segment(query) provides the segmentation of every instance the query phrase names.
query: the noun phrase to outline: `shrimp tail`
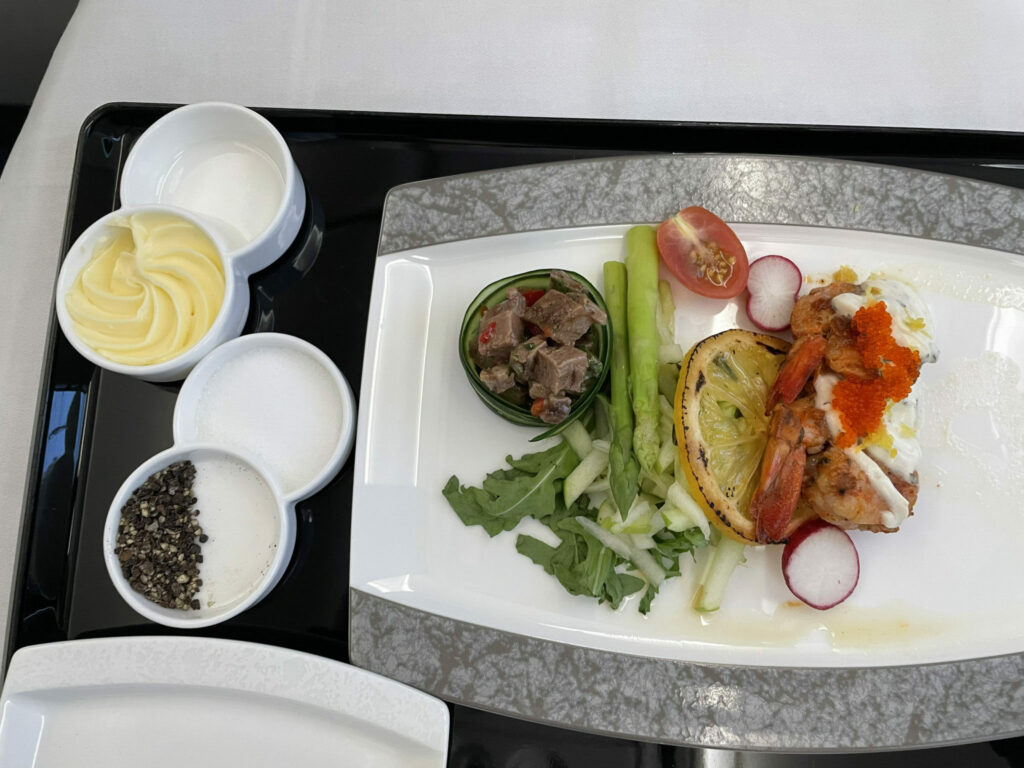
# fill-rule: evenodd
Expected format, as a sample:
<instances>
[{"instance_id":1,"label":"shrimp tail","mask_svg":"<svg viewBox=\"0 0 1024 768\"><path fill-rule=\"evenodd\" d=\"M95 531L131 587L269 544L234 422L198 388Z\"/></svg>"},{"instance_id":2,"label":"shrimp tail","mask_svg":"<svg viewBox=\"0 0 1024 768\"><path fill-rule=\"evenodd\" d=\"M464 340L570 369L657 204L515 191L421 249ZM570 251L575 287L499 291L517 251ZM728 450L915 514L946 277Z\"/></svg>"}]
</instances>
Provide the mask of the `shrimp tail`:
<instances>
[{"instance_id":1,"label":"shrimp tail","mask_svg":"<svg viewBox=\"0 0 1024 768\"><path fill-rule=\"evenodd\" d=\"M812 375L824 359L827 347L826 337L819 335L799 337L792 346L767 397L765 413L770 415L777 403L792 403L801 393Z\"/></svg>"},{"instance_id":2,"label":"shrimp tail","mask_svg":"<svg viewBox=\"0 0 1024 768\"><path fill-rule=\"evenodd\" d=\"M760 480L752 498L749 511L755 522L757 540L762 543L782 542L800 497L807 456L803 441L803 427L800 417L791 409L783 405L773 412L769 428L769 437L762 462Z\"/></svg>"}]
</instances>

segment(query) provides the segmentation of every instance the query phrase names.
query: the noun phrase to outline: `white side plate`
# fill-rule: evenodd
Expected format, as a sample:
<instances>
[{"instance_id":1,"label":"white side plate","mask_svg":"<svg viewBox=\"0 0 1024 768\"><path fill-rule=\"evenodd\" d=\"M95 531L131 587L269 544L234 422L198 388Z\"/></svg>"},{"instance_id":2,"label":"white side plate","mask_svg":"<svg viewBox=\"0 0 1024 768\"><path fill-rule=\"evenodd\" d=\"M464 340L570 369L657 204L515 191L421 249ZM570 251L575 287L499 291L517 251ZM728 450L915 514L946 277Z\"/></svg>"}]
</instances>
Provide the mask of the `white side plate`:
<instances>
[{"instance_id":1,"label":"white side plate","mask_svg":"<svg viewBox=\"0 0 1024 768\"><path fill-rule=\"evenodd\" d=\"M781 546L748 550L748 564L734 575L722 611L705 617L689 608L699 565L663 587L648 617L639 615L634 597L617 611L566 593L556 581L515 550L515 534L529 525L490 539L482 529L464 527L440 493L453 473L466 485L478 485L486 473L504 466L504 457L543 449L528 442L534 432L505 422L484 407L470 389L457 357L457 336L464 309L484 284L517 272L550 267L573 269L600 286L603 261L623 258L623 225L534 232L448 243L380 257L371 298L358 428L350 583L354 588L435 614L547 640L636 655L735 665L823 667L905 664L967 659L1024 650L1024 561L1019 556L1024 524L1018 496L1024 484L1024 404L1019 373L1024 363L1024 258L980 248L893 235L788 225L736 225L752 259L777 252L795 261L808 276L826 275L845 264L865 278L874 271L909 281L920 289L936 317L940 360L923 368L919 385L923 422L920 496L913 516L897 535L854 533L861 560L861 581L852 598L836 609L821 613L794 602L780 575ZM674 284L678 342L684 347L721 329L750 326L739 301L715 302L697 297Z\"/></svg>"},{"instance_id":2,"label":"white side plate","mask_svg":"<svg viewBox=\"0 0 1024 768\"><path fill-rule=\"evenodd\" d=\"M409 687L342 663L275 647L233 641L187 637L144 637L74 641L23 648L13 657L3 690L0 726L0 764L7 768L48 768L75 765L111 768L155 768L244 766L254 768L289 765L315 766L440 767L446 763L449 725L448 709L442 702Z\"/></svg>"}]
</instances>

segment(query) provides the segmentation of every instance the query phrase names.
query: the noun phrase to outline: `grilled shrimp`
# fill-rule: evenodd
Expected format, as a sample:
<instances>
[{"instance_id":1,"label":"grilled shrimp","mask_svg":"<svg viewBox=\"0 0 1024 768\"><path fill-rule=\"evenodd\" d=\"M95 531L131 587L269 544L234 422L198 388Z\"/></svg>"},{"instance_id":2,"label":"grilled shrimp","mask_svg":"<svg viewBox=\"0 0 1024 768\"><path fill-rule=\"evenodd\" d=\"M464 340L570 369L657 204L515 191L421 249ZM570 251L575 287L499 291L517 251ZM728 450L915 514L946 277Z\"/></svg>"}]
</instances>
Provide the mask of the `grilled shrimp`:
<instances>
[{"instance_id":1,"label":"grilled shrimp","mask_svg":"<svg viewBox=\"0 0 1024 768\"><path fill-rule=\"evenodd\" d=\"M836 446L831 446L819 454L809 458L805 470L801 497L819 517L841 528L854 528L880 532L892 532L897 529L886 526L884 519L890 507L870 482L865 473L844 451ZM911 483L882 468L888 478L907 501L911 510L916 501L918 490L916 483Z\"/></svg>"},{"instance_id":2,"label":"grilled shrimp","mask_svg":"<svg viewBox=\"0 0 1024 768\"><path fill-rule=\"evenodd\" d=\"M777 541L782 539L801 495L808 456L824 450L829 435L824 412L815 407L813 397L804 397L790 404L779 404L772 409L768 429L768 438L762 463L760 481L751 500L750 513L756 523L756 535L759 541Z\"/></svg>"},{"instance_id":3,"label":"grilled shrimp","mask_svg":"<svg viewBox=\"0 0 1024 768\"><path fill-rule=\"evenodd\" d=\"M869 379L879 374L866 368L855 343L850 319L833 311L832 298L845 293L863 294L862 287L849 283L834 283L812 291L797 301L790 320L795 341L767 397L766 414L770 416L767 444L762 462L760 482L751 501L750 514L755 519L758 541L768 543L782 540L798 503L806 504L821 518L840 527L892 532L891 502L878 489L862 463L834 443L824 411L815 406L815 383L822 374L836 374L841 378ZM910 515L917 496L916 473L907 481L878 466L906 502Z\"/></svg>"}]
</instances>

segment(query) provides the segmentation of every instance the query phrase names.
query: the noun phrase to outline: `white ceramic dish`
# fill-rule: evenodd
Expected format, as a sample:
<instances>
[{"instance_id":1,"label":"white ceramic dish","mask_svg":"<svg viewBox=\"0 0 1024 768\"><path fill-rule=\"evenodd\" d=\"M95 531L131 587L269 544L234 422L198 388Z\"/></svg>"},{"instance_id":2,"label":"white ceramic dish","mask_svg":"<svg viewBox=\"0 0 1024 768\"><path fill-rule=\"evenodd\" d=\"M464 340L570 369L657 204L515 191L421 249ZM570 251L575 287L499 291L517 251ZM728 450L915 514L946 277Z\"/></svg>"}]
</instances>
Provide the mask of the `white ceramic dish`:
<instances>
[{"instance_id":1,"label":"white ceramic dish","mask_svg":"<svg viewBox=\"0 0 1024 768\"><path fill-rule=\"evenodd\" d=\"M286 569L294 548L295 528L294 502L284 500L274 474L255 457L215 445L194 443L183 447L175 446L152 457L137 468L123 483L112 502L105 524L103 541L105 564L117 591L134 610L151 621L178 628L200 628L222 622L254 605L273 589ZM200 565L200 575L204 583L197 595L201 608L185 611L163 607L147 599L133 589L123 574L115 550L122 509L133 493L148 477L174 463L191 460L197 471L195 493L200 514L197 520L209 540L201 546L204 560Z\"/></svg>"},{"instance_id":2,"label":"white ceramic dish","mask_svg":"<svg viewBox=\"0 0 1024 768\"><path fill-rule=\"evenodd\" d=\"M201 358L225 341L238 335L242 329L249 309L248 271L235 261L220 233L208 226L203 220L187 211L158 205L141 205L122 208L106 215L88 227L70 248L63 262L56 282L55 307L59 324L65 336L78 352L94 364L112 371L152 381L172 381L182 379ZM99 240L111 231L111 223L131 215L157 213L175 216L188 221L208 236L217 248L224 268L225 292L220 310L211 326L198 342L173 359L150 365L128 365L115 362L101 355L79 337L67 309L65 298L83 267L88 263Z\"/></svg>"},{"instance_id":3,"label":"white ceramic dish","mask_svg":"<svg viewBox=\"0 0 1024 768\"><path fill-rule=\"evenodd\" d=\"M245 766L257 768L286 765L321 766L354 765L384 768L445 766L449 727L448 709L441 701L394 681L333 660L274 647L226 640L186 637L140 637L88 640L38 645L18 650L10 663L0 703L0 764L10 768L45 768L74 765L114 768L156 768Z\"/></svg>"},{"instance_id":4,"label":"white ceramic dish","mask_svg":"<svg viewBox=\"0 0 1024 768\"><path fill-rule=\"evenodd\" d=\"M865 276L878 269L918 285L936 317L940 359L924 368L918 385L924 418L920 495L914 515L897 535L854 533L861 560L861 582L848 602L824 614L793 603L779 572L780 547L748 549L748 564L734 575L722 611L705 617L689 609L699 565L663 586L648 617L640 616L633 597L618 611L566 593L557 581L515 551L515 532L490 539L481 528L465 528L439 492L451 475L472 486L503 465L504 457L540 450L528 442L533 432L498 419L472 396L456 355L461 314L480 287L507 274L556 264L579 272L601 286L601 263L622 257L623 225L544 231L441 244L379 258L369 312L353 504L351 583L353 588L431 613L526 636L640 656L735 665L817 667L912 664L1024 651L1024 600L1016 586L1024 575L1018 551L1024 528L1017 497L1024 478L1024 410L1019 371L1024 364L1024 259L964 245L873 233L779 225L737 225L752 259L774 252L790 257L809 275L828 274L845 263ZM719 330L748 325L740 301L720 303L694 296L676 285L677 337L683 348ZM523 525L518 530L543 536L546 531Z\"/></svg>"},{"instance_id":5,"label":"white ceramic dish","mask_svg":"<svg viewBox=\"0 0 1024 768\"><path fill-rule=\"evenodd\" d=\"M175 444L184 445L199 442L213 442L254 454L276 477L285 498L291 503L315 494L338 472L350 453L354 441L356 404L349 384L333 362L317 347L297 337L275 333L260 333L240 337L217 348L196 367L183 384L174 409L173 428Z\"/></svg>"},{"instance_id":6,"label":"white ceramic dish","mask_svg":"<svg viewBox=\"0 0 1024 768\"><path fill-rule=\"evenodd\" d=\"M122 484L107 513L103 544L106 569L119 594L134 610L154 622L180 628L199 628L224 621L256 604L274 588L287 568L295 546L295 503L323 488L343 465L351 450L355 427L355 401L347 381L330 359L316 347L296 337L274 333L251 334L226 342L198 364L181 387L173 417L174 446L146 461ZM134 490L156 471L188 457L197 465L196 493L200 527L211 538L202 547L200 609L186 611L160 607L132 589L121 570L115 548L121 509Z\"/></svg>"},{"instance_id":7,"label":"white ceramic dish","mask_svg":"<svg viewBox=\"0 0 1024 768\"><path fill-rule=\"evenodd\" d=\"M157 203L187 209L207 221L211 227L221 232L234 262L248 274L264 268L280 257L296 237L305 212L306 196L302 179L283 137L265 118L250 109L231 103L205 102L180 107L159 119L142 134L128 155L122 174L120 193L123 206Z\"/></svg>"}]
</instances>

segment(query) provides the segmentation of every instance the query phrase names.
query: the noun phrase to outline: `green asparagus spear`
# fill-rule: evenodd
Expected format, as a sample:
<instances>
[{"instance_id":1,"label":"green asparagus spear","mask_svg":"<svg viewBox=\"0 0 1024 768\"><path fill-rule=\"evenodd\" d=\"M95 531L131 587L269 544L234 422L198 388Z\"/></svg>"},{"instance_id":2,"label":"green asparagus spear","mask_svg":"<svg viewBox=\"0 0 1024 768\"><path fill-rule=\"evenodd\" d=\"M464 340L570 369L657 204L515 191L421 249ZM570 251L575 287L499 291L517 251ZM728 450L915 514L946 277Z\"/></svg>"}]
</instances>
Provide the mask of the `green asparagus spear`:
<instances>
[{"instance_id":1,"label":"green asparagus spear","mask_svg":"<svg viewBox=\"0 0 1024 768\"><path fill-rule=\"evenodd\" d=\"M628 386L629 370L629 355L626 300L627 284L626 266L620 262L606 262L604 266L604 292L611 327L612 343L610 379L611 383L611 413L612 435L609 453L609 482L613 498L621 516L625 518L637 494L639 467L632 451L633 419Z\"/></svg>"},{"instance_id":2,"label":"green asparagus spear","mask_svg":"<svg viewBox=\"0 0 1024 768\"><path fill-rule=\"evenodd\" d=\"M649 225L630 228L626 236L627 253L625 263L628 278L627 291L627 305L631 392L635 423L633 438L633 449L641 467L648 471L655 472L660 448L658 429L659 417L658 394L658 354L660 339L656 319L657 306L659 301L658 284L658 255L655 232Z\"/></svg>"}]
</instances>

